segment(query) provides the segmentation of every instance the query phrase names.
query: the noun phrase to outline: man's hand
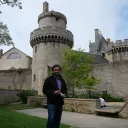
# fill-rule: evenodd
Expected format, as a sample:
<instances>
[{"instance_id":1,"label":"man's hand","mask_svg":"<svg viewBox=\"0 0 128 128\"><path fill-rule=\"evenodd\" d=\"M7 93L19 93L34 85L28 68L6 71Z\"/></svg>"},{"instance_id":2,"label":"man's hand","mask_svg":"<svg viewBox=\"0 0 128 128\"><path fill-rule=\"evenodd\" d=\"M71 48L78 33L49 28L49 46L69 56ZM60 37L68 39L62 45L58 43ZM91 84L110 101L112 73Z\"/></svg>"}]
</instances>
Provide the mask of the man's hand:
<instances>
[{"instance_id":1,"label":"man's hand","mask_svg":"<svg viewBox=\"0 0 128 128\"><path fill-rule=\"evenodd\" d=\"M55 95L59 95L61 93L60 90L58 90L54 92Z\"/></svg>"}]
</instances>

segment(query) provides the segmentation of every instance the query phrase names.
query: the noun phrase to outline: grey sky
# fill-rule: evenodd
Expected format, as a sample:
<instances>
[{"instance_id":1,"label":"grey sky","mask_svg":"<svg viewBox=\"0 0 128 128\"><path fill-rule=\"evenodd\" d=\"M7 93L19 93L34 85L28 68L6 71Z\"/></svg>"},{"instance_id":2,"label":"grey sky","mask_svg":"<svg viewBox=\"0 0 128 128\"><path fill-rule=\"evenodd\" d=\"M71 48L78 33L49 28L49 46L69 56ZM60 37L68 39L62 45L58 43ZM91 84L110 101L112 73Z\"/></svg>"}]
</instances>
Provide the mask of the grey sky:
<instances>
[{"instance_id":1,"label":"grey sky","mask_svg":"<svg viewBox=\"0 0 128 128\"><path fill-rule=\"evenodd\" d=\"M101 30L102 35L106 38L110 38L114 41L118 39L122 39L127 38L128 32L128 27L127 22L128 18L124 18L127 16L128 12L128 0L47 0L48 3L49 1L50 10L52 10L60 12L64 14L67 18L68 22L67 27L74 35L74 49L76 49L80 48L80 47L86 51L88 51L89 40L94 41L94 29L97 28ZM38 26L37 19L39 14L42 13L42 4L45 0L22 0L23 5L23 9L21 11L17 8L11 8L6 6L2 6L2 10L3 14L0 15L0 19L6 24L8 25L11 35L15 44L15 47L19 49L25 53L31 56L32 56L32 48L31 48L29 40L30 36L30 32L37 28ZM2 47L4 50L4 52L11 48L12 47Z\"/></svg>"}]
</instances>

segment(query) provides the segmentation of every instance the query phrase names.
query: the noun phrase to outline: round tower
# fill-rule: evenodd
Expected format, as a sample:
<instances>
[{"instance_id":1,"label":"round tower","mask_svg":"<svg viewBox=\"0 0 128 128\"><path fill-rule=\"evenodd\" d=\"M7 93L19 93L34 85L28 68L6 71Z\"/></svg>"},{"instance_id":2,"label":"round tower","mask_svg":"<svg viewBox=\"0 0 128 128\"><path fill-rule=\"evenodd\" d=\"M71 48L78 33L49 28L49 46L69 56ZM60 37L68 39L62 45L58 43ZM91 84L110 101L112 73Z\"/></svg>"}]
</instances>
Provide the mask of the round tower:
<instances>
[{"instance_id":1,"label":"round tower","mask_svg":"<svg viewBox=\"0 0 128 128\"><path fill-rule=\"evenodd\" d=\"M39 95L43 94L42 93L42 88L44 79L48 76L48 72L50 67L51 67L55 64L61 64L61 57L60 52L61 52L63 48L71 49L73 46L73 35L70 31L66 29L67 20L65 16L62 14L58 12L53 11L49 11L49 4L46 2L44 2L43 5L43 13L40 14L38 18L38 20L39 28L35 29L30 35L30 43L33 49L33 54L32 73L32 89L37 90Z\"/></svg>"},{"instance_id":2,"label":"round tower","mask_svg":"<svg viewBox=\"0 0 128 128\"><path fill-rule=\"evenodd\" d=\"M109 48L107 52L110 57L111 55L113 62L118 61L127 61L128 59L128 39L125 39L122 43L122 40L117 40L116 43L113 44L112 48Z\"/></svg>"}]
</instances>

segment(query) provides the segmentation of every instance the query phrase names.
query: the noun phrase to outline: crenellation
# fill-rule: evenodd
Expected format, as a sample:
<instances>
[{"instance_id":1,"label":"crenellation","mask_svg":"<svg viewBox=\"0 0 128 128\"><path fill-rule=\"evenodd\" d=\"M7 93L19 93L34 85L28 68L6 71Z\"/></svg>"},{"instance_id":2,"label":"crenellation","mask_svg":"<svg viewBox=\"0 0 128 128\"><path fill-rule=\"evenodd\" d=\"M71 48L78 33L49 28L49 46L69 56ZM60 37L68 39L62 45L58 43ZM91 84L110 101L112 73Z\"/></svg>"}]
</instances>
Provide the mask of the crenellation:
<instances>
[{"instance_id":1,"label":"crenellation","mask_svg":"<svg viewBox=\"0 0 128 128\"><path fill-rule=\"evenodd\" d=\"M121 44L122 42L122 40L116 40L116 44Z\"/></svg>"},{"instance_id":2,"label":"crenellation","mask_svg":"<svg viewBox=\"0 0 128 128\"><path fill-rule=\"evenodd\" d=\"M96 54L103 55L103 53L105 53L105 57L108 61L112 62L123 61L128 60L128 39L120 40L116 40L115 43L110 40L110 38L108 38L105 40L101 33L98 29L95 29L95 42L93 43L89 43L90 54L91 53Z\"/></svg>"}]
</instances>

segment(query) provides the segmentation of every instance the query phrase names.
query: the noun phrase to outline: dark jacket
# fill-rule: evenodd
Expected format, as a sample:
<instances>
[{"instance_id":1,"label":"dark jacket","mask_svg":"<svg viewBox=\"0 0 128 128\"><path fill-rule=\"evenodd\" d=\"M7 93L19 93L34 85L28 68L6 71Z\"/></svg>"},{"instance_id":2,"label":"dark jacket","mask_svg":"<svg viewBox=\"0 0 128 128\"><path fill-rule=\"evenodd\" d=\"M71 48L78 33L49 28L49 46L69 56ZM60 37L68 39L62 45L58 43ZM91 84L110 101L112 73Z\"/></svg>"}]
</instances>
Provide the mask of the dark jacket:
<instances>
[{"instance_id":1,"label":"dark jacket","mask_svg":"<svg viewBox=\"0 0 128 128\"><path fill-rule=\"evenodd\" d=\"M48 104L63 105L64 103L64 98L60 95L55 95L54 92L58 90L59 90L58 87L56 79L53 75L47 78L46 79L43 86L43 92L47 97L47 104ZM66 95L67 95L67 89L65 81L61 78L60 78L62 85L61 92Z\"/></svg>"}]
</instances>

